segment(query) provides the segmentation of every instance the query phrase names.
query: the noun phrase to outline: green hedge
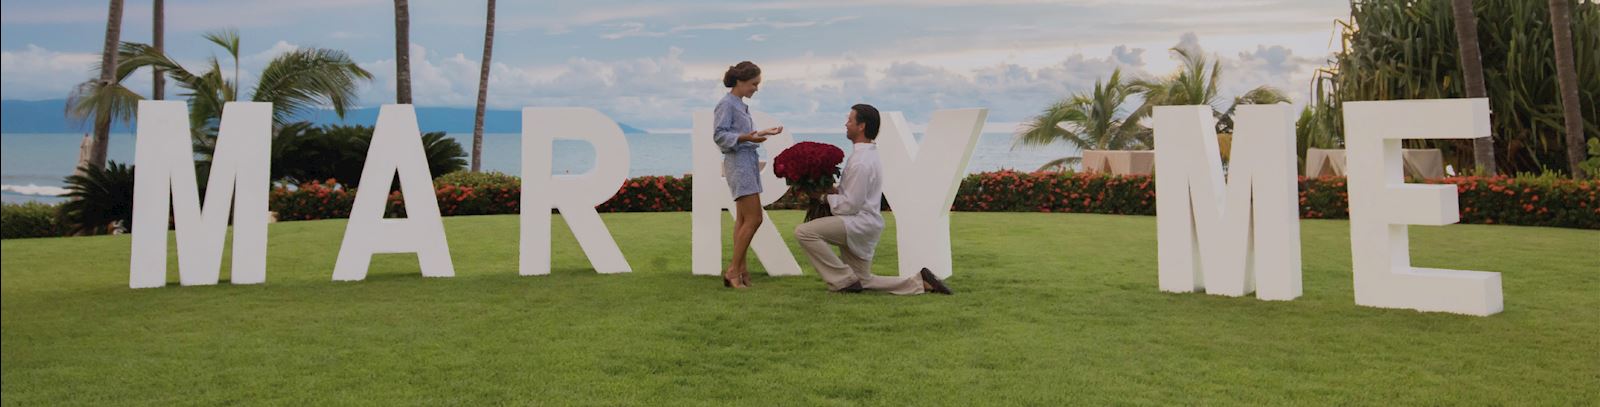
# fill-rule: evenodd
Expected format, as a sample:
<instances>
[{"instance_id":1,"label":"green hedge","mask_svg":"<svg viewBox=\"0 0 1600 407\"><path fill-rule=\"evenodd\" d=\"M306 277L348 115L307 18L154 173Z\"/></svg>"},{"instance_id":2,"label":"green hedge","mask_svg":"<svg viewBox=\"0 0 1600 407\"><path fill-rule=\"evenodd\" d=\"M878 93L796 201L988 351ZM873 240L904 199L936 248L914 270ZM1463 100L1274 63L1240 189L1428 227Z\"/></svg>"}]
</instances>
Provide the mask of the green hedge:
<instances>
[{"instance_id":1,"label":"green hedge","mask_svg":"<svg viewBox=\"0 0 1600 407\"><path fill-rule=\"evenodd\" d=\"M61 204L48 204L36 202L28 202L19 204L7 203L0 205L0 239L47 237L62 236L67 234L69 229L62 224L59 214Z\"/></svg>"},{"instance_id":2,"label":"green hedge","mask_svg":"<svg viewBox=\"0 0 1600 407\"><path fill-rule=\"evenodd\" d=\"M964 211L1059 212L1154 215L1154 179L1149 176L1116 176L1093 174L1000 172L970 174L962 183L952 210ZM1600 180L1571 180L1552 176L1534 177L1498 177L1455 177L1421 182L1437 184L1456 184L1458 192L1461 223L1494 224L1600 229ZM1310 219L1343 219L1349 216L1346 181L1343 177L1301 178L1299 182L1300 217Z\"/></svg>"}]
</instances>

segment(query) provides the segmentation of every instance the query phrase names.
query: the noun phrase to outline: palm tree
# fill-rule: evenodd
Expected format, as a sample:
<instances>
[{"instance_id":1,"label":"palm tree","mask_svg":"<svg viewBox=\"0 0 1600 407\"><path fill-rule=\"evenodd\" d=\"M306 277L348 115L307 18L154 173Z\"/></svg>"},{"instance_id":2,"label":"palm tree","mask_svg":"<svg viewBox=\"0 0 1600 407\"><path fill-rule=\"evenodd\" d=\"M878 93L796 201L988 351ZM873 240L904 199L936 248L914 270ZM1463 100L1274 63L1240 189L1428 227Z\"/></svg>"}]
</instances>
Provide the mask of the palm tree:
<instances>
[{"instance_id":1,"label":"palm tree","mask_svg":"<svg viewBox=\"0 0 1600 407\"><path fill-rule=\"evenodd\" d=\"M481 158L488 82L489 78L495 23L495 0L488 0L484 48L480 71L480 84L478 89L473 136L471 167L471 172L479 172L481 168Z\"/></svg>"},{"instance_id":2,"label":"palm tree","mask_svg":"<svg viewBox=\"0 0 1600 407\"><path fill-rule=\"evenodd\" d=\"M1252 104L1267 104L1290 103L1290 99L1279 90L1269 86L1261 86L1235 98L1231 106L1218 117L1217 129L1218 133L1233 134L1234 122L1232 118L1235 114L1238 106Z\"/></svg>"},{"instance_id":3,"label":"palm tree","mask_svg":"<svg viewBox=\"0 0 1600 407\"><path fill-rule=\"evenodd\" d=\"M1151 115L1155 106L1176 105L1211 105L1214 111L1219 111L1216 105L1219 95L1220 61L1212 61L1201 52L1180 47L1170 48L1182 62L1182 66L1173 74L1164 78L1136 80L1129 86L1136 92L1142 95L1145 101L1134 114L1145 117Z\"/></svg>"},{"instance_id":4,"label":"palm tree","mask_svg":"<svg viewBox=\"0 0 1600 407\"><path fill-rule=\"evenodd\" d=\"M1105 82L1097 81L1090 93L1075 94L1052 105L1023 125L1017 134L1016 145L1041 146L1063 141L1081 150L1090 150L1148 149L1152 144L1149 130L1139 124L1140 116L1120 114L1127 99L1132 93L1128 85L1122 82L1119 68ZM1081 162L1081 157L1065 157L1045 163L1039 170L1064 169Z\"/></svg>"},{"instance_id":5,"label":"palm tree","mask_svg":"<svg viewBox=\"0 0 1600 407\"><path fill-rule=\"evenodd\" d=\"M164 52L164 0L153 0L153 35L152 44L155 50L159 52ZM152 100L164 100L165 79L161 70L157 69L152 69Z\"/></svg>"},{"instance_id":6,"label":"palm tree","mask_svg":"<svg viewBox=\"0 0 1600 407\"><path fill-rule=\"evenodd\" d=\"M1219 98L1219 85L1221 74L1220 61L1214 61L1197 51L1179 47L1170 49L1182 60L1182 66L1174 73L1168 77L1146 80L1137 80L1129 85L1132 91L1143 96L1144 102L1132 115L1139 117L1151 117L1155 106L1184 105L1210 105L1217 120L1218 134L1231 134L1233 125L1232 116L1240 104L1272 104L1290 101L1279 89L1264 85L1257 87L1234 99L1232 104L1225 110L1218 108Z\"/></svg>"},{"instance_id":7,"label":"palm tree","mask_svg":"<svg viewBox=\"0 0 1600 407\"><path fill-rule=\"evenodd\" d=\"M331 105L340 117L355 103L360 80L371 80L372 75L360 67L343 51L319 48L304 48L286 52L272 59L262 71L259 80L251 94L250 101L272 103L274 126L281 127L291 123L295 117L308 113L323 105ZM136 43L123 43L121 53L125 62L118 67L118 77L124 77L141 67L161 68L185 93L181 95L189 98L191 127L196 133L196 140L203 148L208 135L213 135L225 102L238 100L238 35L231 30L207 33L206 38L231 53L235 60L235 80L225 80L218 58L210 58L205 70L196 74L149 45Z\"/></svg>"},{"instance_id":8,"label":"palm tree","mask_svg":"<svg viewBox=\"0 0 1600 407\"><path fill-rule=\"evenodd\" d=\"M1473 0L1451 0L1452 13L1455 24L1455 34L1459 50L1459 55L1464 77L1467 98L1482 98L1487 97L1478 38L1476 19L1473 10ZM1474 162L1488 175L1498 174L1497 165L1494 156L1494 144L1491 136L1473 140L1473 150Z\"/></svg>"},{"instance_id":9,"label":"palm tree","mask_svg":"<svg viewBox=\"0 0 1600 407\"><path fill-rule=\"evenodd\" d=\"M132 94L136 101L137 96L121 86L115 75L117 64L117 45L120 40L120 34L124 2L120 0L110 0L99 78L95 80L87 81L76 87L69 98L67 108L69 115L81 120L93 116L94 126L93 146L86 160L89 166L100 168L105 166L108 148L110 127L114 118L126 120L132 117L132 110L136 104L129 102L128 96Z\"/></svg>"},{"instance_id":10,"label":"palm tree","mask_svg":"<svg viewBox=\"0 0 1600 407\"><path fill-rule=\"evenodd\" d=\"M1548 0L1554 41L1555 59L1563 110L1568 162L1574 179L1582 179L1588 177L1580 163L1586 160L1582 113L1580 105L1577 69L1575 62L1571 29L1571 10L1568 0Z\"/></svg>"},{"instance_id":11,"label":"palm tree","mask_svg":"<svg viewBox=\"0 0 1600 407\"><path fill-rule=\"evenodd\" d=\"M397 103L402 104L412 104L411 85L411 78L409 66L409 8L407 0L394 0L395 12L396 69Z\"/></svg>"}]
</instances>

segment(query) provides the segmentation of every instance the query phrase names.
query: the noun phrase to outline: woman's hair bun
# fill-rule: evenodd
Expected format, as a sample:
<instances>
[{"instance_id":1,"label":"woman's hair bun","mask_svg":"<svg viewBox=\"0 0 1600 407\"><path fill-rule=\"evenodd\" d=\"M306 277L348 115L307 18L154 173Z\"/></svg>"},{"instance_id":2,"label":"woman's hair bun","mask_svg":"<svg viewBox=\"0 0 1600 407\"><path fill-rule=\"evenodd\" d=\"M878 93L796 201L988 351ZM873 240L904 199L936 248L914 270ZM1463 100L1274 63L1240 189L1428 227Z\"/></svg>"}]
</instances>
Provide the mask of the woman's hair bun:
<instances>
[{"instance_id":1,"label":"woman's hair bun","mask_svg":"<svg viewBox=\"0 0 1600 407\"><path fill-rule=\"evenodd\" d=\"M760 67L749 61L743 61L735 65L729 67L724 76L723 81L724 86L728 88L734 87L738 81L747 81L753 79L761 74Z\"/></svg>"}]
</instances>

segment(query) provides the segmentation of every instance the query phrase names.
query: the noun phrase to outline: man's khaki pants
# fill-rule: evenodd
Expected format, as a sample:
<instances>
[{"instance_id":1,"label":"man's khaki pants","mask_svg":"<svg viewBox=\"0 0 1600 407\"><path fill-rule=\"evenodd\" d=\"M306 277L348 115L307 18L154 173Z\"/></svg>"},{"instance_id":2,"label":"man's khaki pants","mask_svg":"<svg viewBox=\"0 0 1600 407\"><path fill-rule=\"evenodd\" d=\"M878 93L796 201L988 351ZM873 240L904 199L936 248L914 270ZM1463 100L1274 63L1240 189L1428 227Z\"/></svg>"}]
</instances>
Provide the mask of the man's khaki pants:
<instances>
[{"instance_id":1,"label":"man's khaki pants","mask_svg":"<svg viewBox=\"0 0 1600 407\"><path fill-rule=\"evenodd\" d=\"M923 294L924 288L920 276L896 277L875 276L871 272L871 260L858 258L846 246L847 236L843 219L836 216L831 216L814 220L798 226L795 231L795 236L811 260L812 264L827 284L830 291L839 291L859 281L864 289L889 292L900 295ZM831 246L839 246L843 257L836 255Z\"/></svg>"}]
</instances>

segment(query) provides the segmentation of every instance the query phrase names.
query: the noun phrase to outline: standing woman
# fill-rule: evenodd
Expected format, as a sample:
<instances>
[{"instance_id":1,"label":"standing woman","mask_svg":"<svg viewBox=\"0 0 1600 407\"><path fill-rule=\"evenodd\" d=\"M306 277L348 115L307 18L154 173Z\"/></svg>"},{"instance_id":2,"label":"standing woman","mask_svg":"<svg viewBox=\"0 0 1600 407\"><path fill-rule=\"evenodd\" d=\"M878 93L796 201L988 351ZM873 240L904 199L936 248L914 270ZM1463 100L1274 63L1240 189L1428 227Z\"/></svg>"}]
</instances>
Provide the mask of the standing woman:
<instances>
[{"instance_id":1,"label":"standing woman","mask_svg":"<svg viewBox=\"0 0 1600 407\"><path fill-rule=\"evenodd\" d=\"M782 132L782 127L756 131L744 98L752 97L758 90L761 80L760 68L747 60L728 68L722 82L730 91L719 102L714 111L714 139L724 156L723 171L735 202L736 214L734 229L734 252L729 266L723 274L724 286L731 288L747 288L750 284L746 255L753 237L763 221L760 199L761 192L759 160L757 149L768 137Z\"/></svg>"}]
</instances>

